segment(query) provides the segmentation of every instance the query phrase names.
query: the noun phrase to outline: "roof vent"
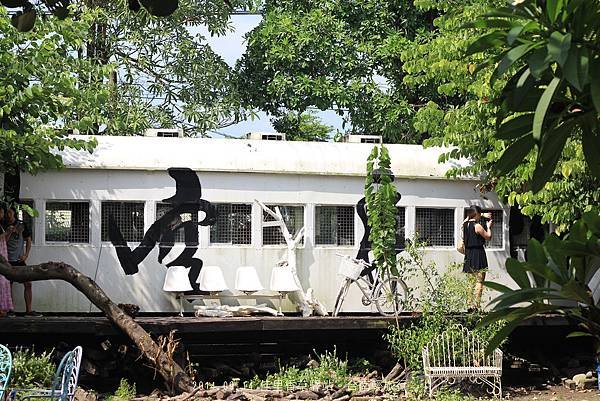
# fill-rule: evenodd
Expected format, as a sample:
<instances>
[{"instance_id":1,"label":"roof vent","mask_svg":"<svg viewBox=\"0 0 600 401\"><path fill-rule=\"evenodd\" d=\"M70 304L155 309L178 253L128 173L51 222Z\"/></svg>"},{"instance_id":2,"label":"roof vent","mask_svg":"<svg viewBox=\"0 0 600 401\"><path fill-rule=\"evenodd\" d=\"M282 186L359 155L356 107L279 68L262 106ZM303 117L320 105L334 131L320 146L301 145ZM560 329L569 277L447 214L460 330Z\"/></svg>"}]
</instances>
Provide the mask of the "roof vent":
<instances>
[{"instance_id":1,"label":"roof vent","mask_svg":"<svg viewBox=\"0 0 600 401\"><path fill-rule=\"evenodd\" d=\"M157 137L174 138L179 137L179 138L183 137L183 130L179 129L164 128L158 129L154 129L150 128L152 129L147 129L144 134L144 136L149 137Z\"/></svg>"},{"instance_id":2,"label":"roof vent","mask_svg":"<svg viewBox=\"0 0 600 401\"><path fill-rule=\"evenodd\" d=\"M284 133L272 132L253 132L246 135L246 139L254 140L273 141L285 141L286 139L285 135Z\"/></svg>"},{"instance_id":3,"label":"roof vent","mask_svg":"<svg viewBox=\"0 0 600 401\"><path fill-rule=\"evenodd\" d=\"M374 135L358 135L346 134L343 138L342 142L353 143L362 143L375 144L379 144L383 143L382 136Z\"/></svg>"}]
</instances>

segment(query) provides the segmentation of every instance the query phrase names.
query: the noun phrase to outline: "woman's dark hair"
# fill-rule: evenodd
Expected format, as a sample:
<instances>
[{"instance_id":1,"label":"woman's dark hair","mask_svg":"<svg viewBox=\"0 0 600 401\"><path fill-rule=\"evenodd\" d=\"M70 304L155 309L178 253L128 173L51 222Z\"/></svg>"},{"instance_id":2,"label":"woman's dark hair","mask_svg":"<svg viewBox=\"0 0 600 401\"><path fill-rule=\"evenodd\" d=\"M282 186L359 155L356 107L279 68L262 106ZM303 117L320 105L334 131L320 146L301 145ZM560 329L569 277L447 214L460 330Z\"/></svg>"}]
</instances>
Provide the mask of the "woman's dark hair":
<instances>
[{"instance_id":1,"label":"woman's dark hair","mask_svg":"<svg viewBox=\"0 0 600 401\"><path fill-rule=\"evenodd\" d=\"M482 213L482 209L480 206L476 205L470 205L467 209L466 211L468 216L471 217L475 216L476 214L480 214Z\"/></svg>"}]
</instances>

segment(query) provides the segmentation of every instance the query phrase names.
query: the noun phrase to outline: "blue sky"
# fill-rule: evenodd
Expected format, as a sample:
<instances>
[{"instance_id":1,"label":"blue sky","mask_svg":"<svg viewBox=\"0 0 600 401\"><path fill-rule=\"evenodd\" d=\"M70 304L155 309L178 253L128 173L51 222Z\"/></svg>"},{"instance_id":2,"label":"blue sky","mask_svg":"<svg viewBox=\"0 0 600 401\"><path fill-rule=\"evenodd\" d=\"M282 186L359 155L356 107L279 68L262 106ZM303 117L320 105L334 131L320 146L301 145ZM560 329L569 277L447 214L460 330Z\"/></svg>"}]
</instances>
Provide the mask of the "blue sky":
<instances>
[{"instance_id":1,"label":"blue sky","mask_svg":"<svg viewBox=\"0 0 600 401\"><path fill-rule=\"evenodd\" d=\"M249 32L258 25L262 17L259 15L235 15L231 16L233 29L224 36L216 37L211 37L206 28L199 28L199 33L203 35L214 51L222 57L227 64L234 66L236 62L244 53L246 46L244 35ZM265 131L269 132L274 131L266 114L261 112L258 119L253 121L246 121L222 129L218 131L224 134L237 137L242 136L249 132ZM317 112L323 123L332 126L336 129L342 130L342 119L333 111ZM215 133L213 136L218 137Z\"/></svg>"}]
</instances>

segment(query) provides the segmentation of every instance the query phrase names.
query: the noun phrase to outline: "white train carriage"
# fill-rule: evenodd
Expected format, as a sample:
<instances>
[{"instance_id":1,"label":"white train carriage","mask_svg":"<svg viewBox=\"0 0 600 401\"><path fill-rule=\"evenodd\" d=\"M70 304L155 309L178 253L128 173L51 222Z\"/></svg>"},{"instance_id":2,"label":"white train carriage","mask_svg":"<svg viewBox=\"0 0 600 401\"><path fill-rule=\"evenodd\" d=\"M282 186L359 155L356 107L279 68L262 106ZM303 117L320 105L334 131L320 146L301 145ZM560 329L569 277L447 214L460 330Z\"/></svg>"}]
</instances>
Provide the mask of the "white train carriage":
<instances>
[{"instance_id":1,"label":"white train carriage","mask_svg":"<svg viewBox=\"0 0 600 401\"><path fill-rule=\"evenodd\" d=\"M34 237L29 263L60 260L73 265L95 280L115 302L138 304L143 312L177 312L179 305L173 294L162 291L167 263L177 257L185 247L183 233L176 233L174 248L162 262L158 262L158 247L154 247L140 265L138 274L125 275L109 237L109 214L114 217L125 240L131 248L138 245L149 227L171 207L162 201L176 194L175 182L166 170L174 167L189 168L197 173L202 187L201 198L211 203L219 211L216 224L199 227L198 248L194 256L206 265L221 266L227 286L233 288L237 267L254 266L267 290L272 269L286 252L285 243L277 228L268 226L258 200L267 205L281 205L291 232L304 227L305 237L297 253L298 276L304 289L312 288L317 298L331 311L340 281L337 274L339 259L335 253L355 256L365 229L354 208L363 195L367 158L374 145L365 143L327 143L216 139L98 136L98 145L93 154L70 150L62 152L66 169L21 177L21 198L32 202L40 215L32 221ZM465 207L473 203L494 211L497 226L487 252L493 277L505 282L504 261L509 255L508 232L508 209L499 202L495 194L480 195L476 179L446 179L445 174L452 164L438 164L438 157L443 150L412 145L386 145L390 152L396 188L401 195L400 222L406 238L412 238L417 232L430 242L425 254L442 268L452 262L461 262L462 256L455 249ZM87 299L65 282L34 282L34 307L41 312L86 312L95 310ZM360 292L354 287L347 296L343 311L375 313L375 308L362 306ZM13 294L18 310L22 309L22 286L13 285ZM204 217L189 212L182 218L196 220ZM294 310L294 304L285 303L285 310Z\"/></svg>"}]
</instances>

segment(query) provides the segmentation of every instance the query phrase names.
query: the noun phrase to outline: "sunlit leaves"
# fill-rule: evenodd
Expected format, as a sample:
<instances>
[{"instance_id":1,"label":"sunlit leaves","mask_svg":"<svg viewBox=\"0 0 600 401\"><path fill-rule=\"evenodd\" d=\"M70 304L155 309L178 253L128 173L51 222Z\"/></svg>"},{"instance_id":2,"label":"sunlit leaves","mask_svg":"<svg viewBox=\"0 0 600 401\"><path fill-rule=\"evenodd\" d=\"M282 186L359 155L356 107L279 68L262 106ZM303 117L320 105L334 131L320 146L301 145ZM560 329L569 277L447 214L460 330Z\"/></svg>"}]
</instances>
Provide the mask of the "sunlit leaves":
<instances>
[{"instance_id":1,"label":"sunlit leaves","mask_svg":"<svg viewBox=\"0 0 600 401\"><path fill-rule=\"evenodd\" d=\"M572 226L570 232L565 238L561 239L551 234L542 244L534 239L529 241L527 262L521 262L511 258L506 261L507 271L517 286L516 289L492 283L488 286L501 294L491 301L494 310L480 323L485 325L501 319L509 322L508 329L498 334L488 349L493 349L495 344L505 338L523 320L541 313L559 313L575 319L581 324L581 328L594 337L596 341L600 341L600 310L594 301L589 286L590 280L598 268L595 260L599 254L598 243L600 236L600 215L596 212L588 212ZM533 287L528 277L528 273L540 278ZM556 299L563 302L553 303Z\"/></svg>"},{"instance_id":2,"label":"sunlit leaves","mask_svg":"<svg viewBox=\"0 0 600 401\"><path fill-rule=\"evenodd\" d=\"M324 1L305 0L301 1L266 1L264 19L247 37L249 47L237 67L240 77L239 87L245 104L276 116L290 112L300 113L314 109L336 111L345 121L345 127L351 129L353 133L381 134L387 142L415 143L421 141L421 135L414 131L410 121L415 112L415 106L432 94L437 97L433 88L422 86L413 88L403 82L401 53L418 28L427 26L427 22L409 0L381 2L371 0L351 1L329 0Z\"/></svg>"},{"instance_id":3,"label":"sunlit leaves","mask_svg":"<svg viewBox=\"0 0 600 401\"><path fill-rule=\"evenodd\" d=\"M77 128L82 133L94 132L95 127L102 123L101 106L108 99L108 89L103 85L112 70L111 66L103 67L77 57L77 51L89 35L90 27L98 15L92 11L82 12L77 20L50 18L39 21L31 32L25 34L11 28L4 8L0 6L0 29L3 33L0 37L0 106L0 171L12 172L23 171L34 174L44 169L62 167L61 158L52 152L53 148L63 149L67 147L91 150L93 143L67 137L67 128Z\"/></svg>"},{"instance_id":4,"label":"sunlit leaves","mask_svg":"<svg viewBox=\"0 0 600 401\"><path fill-rule=\"evenodd\" d=\"M502 57L493 76L509 73L513 66L518 67L506 84L504 92L509 93L517 91L515 83L525 67L535 81L522 86L529 90L522 93L537 96L535 112L531 125L531 131L538 146L538 156L531 184L534 191L539 191L555 174L555 170L568 138L579 139L579 133L584 132L582 143L590 171L599 179L600 173L597 161L590 156L598 150L595 134L600 128L599 101L599 85L595 77L598 73L593 68L599 65L600 51L597 46L600 22L600 3L575 0L550 0L543 2L524 1L484 14L473 26L488 26L491 31L481 35L471 45L472 53L488 52L488 61ZM531 109L518 107L504 95L498 119L503 120L512 115ZM527 136L529 129L505 125L498 138L512 139L520 132ZM500 16L512 24L507 27L494 28L494 21ZM515 158L514 170L519 165ZM506 35L507 41L498 40ZM501 170L506 172L506 157L505 164ZM524 122L526 118L511 123Z\"/></svg>"}]
</instances>

